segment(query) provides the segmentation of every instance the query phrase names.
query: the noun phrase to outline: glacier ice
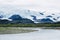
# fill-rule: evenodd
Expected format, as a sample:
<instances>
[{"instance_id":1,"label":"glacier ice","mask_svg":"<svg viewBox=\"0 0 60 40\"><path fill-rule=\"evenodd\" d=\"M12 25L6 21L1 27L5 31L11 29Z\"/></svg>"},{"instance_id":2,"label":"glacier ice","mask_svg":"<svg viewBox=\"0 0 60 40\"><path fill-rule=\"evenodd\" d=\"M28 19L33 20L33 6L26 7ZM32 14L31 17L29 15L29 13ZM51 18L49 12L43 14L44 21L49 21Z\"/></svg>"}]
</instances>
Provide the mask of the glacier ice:
<instances>
[{"instance_id":1,"label":"glacier ice","mask_svg":"<svg viewBox=\"0 0 60 40\"><path fill-rule=\"evenodd\" d=\"M15 14L17 14L21 16L22 18L26 18L30 19L34 21L32 16L30 15L36 16L36 19L39 19L48 18L54 21L54 22L59 21L60 21L60 18L58 18L60 15L59 13L55 13L51 12L53 13L46 12L42 13L44 12L38 12L27 9L24 9L19 7L7 6L3 6L5 7L0 7L0 18L8 18ZM50 17L47 17L48 16ZM54 20L55 19L57 20Z\"/></svg>"}]
</instances>

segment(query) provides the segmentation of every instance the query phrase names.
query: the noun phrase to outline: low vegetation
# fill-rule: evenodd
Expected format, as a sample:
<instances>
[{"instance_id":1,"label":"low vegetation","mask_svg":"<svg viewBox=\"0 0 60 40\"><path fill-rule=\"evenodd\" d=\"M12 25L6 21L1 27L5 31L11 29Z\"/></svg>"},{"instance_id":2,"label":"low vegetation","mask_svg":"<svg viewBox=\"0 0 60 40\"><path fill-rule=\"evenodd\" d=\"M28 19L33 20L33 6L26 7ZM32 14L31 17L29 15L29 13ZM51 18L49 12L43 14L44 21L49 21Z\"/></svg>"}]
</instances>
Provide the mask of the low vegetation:
<instances>
[{"instance_id":1,"label":"low vegetation","mask_svg":"<svg viewBox=\"0 0 60 40\"><path fill-rule=\"evenodd\" d=\"M60 29L60 24L0 24L0 34L10 34L23 33L36 31L38 30L35 30L23 29L23 27L37 27L45 29Z\"/></svg>"},{"instance_id":2,"label":"low vegetation","mask_svg":"<svg viewBox=\"0 0 60 40\"><path fill-rule=\"evenodd\" d=\"M0 24L0 27L60 27L60 24Z\"/></svg>"}]
</instances>

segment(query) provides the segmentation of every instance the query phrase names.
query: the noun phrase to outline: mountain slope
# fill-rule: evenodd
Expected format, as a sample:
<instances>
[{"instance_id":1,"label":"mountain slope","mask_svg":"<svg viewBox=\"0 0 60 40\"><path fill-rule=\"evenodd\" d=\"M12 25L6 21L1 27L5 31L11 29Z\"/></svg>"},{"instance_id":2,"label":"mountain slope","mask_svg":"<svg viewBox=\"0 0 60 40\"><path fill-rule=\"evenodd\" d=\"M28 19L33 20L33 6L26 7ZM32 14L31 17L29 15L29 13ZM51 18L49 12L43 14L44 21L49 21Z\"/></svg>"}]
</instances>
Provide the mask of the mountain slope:
<instances>
[{"instance_id":1,"label":"mountain slope","mask_svg":"<svg viewBox=\"0 0 60 40\"><path fill-rule=\"evenodd\" d=\"M26 18L38 23L44 22L44 20L43 19L47 20L46 22L50 20L50 21L57 22L60 21L60 14L59 13L54 13L52 12L50 13L50 12L36 12L36 11L33 11L28 9L23 9L19 7L13 7L13 6L5 6L5 7L0 7L0 13L2 16L0 16L0 18L6 18L9 19L12 15L17 14L17 16L20 15L22 18ZM14 20L16 17L13 17ZM47 19L47 18L49 18ZM48 20L48 19L50 19ZM18 19L18 18L17 18ZM42 21L41 21L42 20Z\"/></svg>"}]
</instances>

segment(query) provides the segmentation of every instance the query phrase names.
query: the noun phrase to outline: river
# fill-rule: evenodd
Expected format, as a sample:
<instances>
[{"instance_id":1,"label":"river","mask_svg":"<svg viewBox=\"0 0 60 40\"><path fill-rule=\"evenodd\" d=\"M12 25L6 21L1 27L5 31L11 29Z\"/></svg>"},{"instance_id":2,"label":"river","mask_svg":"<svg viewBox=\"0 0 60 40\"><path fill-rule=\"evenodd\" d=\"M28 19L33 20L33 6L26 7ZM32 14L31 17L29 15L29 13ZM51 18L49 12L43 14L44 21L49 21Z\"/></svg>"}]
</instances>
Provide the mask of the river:
<instances>
[{"instance_id":1,"label":"river","mask_svg":"<svg viewBox=\"0 0 60 40\"><path fill-rule=\"evenodd\" d=\"M0 36L0 40L60 40L60 30L48 29L42 29L36 28L33 30L39 30L37 31L32 32L28 33L15 34L1 34Z\"/></svg>"}]
</instances>

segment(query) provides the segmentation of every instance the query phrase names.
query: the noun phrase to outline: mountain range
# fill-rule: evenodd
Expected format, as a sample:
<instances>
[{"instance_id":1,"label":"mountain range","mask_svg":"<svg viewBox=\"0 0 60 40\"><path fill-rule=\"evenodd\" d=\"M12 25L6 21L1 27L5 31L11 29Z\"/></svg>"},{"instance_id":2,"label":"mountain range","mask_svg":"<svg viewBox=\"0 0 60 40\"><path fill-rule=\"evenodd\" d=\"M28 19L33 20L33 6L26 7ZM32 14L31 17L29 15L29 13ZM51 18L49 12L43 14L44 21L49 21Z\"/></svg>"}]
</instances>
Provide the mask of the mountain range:
<instances>
[{"instance_id":1,"label":"mountain range","mask_svg":"<svg viewBox=\"0 0 60 40\"><path fill-rule=\"evenodd\" d=\"M28 9L24 9L17 7L0 7L0 21L1 19L6 20L4 19L8 20L6 19L10 20L10 19L14 21L15 20L22 20L23 19L24 20L30 20L30 22L35 23L50 23L59 22L60 20L60 13L56 13L52 12L53 13L48 12L44 11L46 12L40 12L42 11L39 12ZM15 16L14 17L14 15L15 15ZM28 23L29 22L27 22L27 23ZM24 22L24 21L23 21L23 22ZM25 22L26 22L26 21L25 21Z\"/></svg>"}]
</instances>

